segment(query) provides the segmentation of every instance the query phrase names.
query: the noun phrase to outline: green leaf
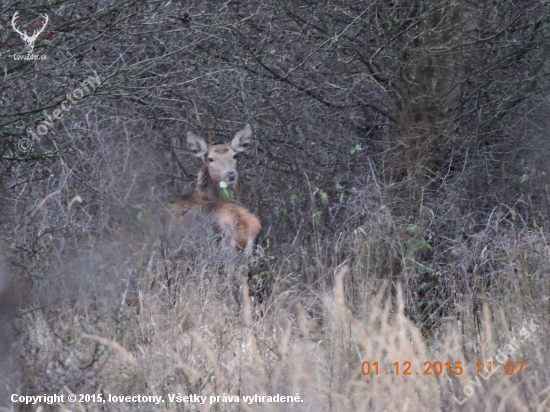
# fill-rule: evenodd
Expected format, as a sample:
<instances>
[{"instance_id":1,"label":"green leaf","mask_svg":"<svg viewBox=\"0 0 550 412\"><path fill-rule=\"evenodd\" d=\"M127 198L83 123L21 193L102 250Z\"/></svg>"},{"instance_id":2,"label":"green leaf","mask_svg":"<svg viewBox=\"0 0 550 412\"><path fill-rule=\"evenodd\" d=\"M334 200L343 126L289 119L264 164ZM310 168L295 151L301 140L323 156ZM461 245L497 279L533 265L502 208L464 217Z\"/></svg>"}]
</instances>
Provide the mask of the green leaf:
<instances>
[{"instance_id":1,"label":"green leaf","mask_svg":"<svg viewBox=\"0 0 550 412\"><path fill-rule=\"evenodd\" d=\"M143 225L146 225L149 221L149 219L145 211L139 211L137 216L137 220Z\"/></svg>"},{"instance_id":2,"label":"green leaf","mask_svg":"<svg viewBox=\"0 0 550 412\"><path fill-rule=\"evenodd\" d=\"M287 210L285 206L275 207L276 212L281 223L286 223L287 219L287 214L288 214Z\"/></svg>"},{"instance_id":3,"label":"green leaf","mask_svg":"<svg viewBox=\"0 0 550 412\"><path fill-rule=\"evenodd\" d=\"M430 244L425 240L421 240L418 244L418 249L423 251L425 252L431 250L432 250L432 248Z\"/></svg>"},{"instance_id":4,"label":"green leaf","mask_svg":"<svg viewBox=\"0 0 550 412\"><path fill-rule=\"evenodd\" d=\"M322 216L322 212L321 211L317 211L315 215L315 222L318 224L320 221Z\"/></svg>"},{"instance_id":5,"label":"green leaf","mask_svg":"<svg viewBox=\"0 0 550 412\"><path fill-rule=\"evenodd\" d=\"M223 181L220 181L219 184L221 191L222 198L226 200L230 200L231 198L227 191L227 187L228 187L227 183Z\"/></svg>"},{"instance_id":6,"label":"green leaf","mask_svg":"<svg viewBox=\"0 0 550 412\"><path fill-rule=\"evenodd\" d=\"M416 231L418 230L418 225L416 224L412 224L414 225L410 225L406 228L406 232L409 236L413 236Z\"/></svg>"},{"instance_id":7,"label":"green leaf","mask_svg":"<svg viewBox=\"0 0 550 412\"><path fill-rule=\"evenodd\" d=\"M149 224L150 219L147 213L144 208L140 205L134 205L133 208L138 210L138 214L137 214L136 218L140 224L145 225Z\"/></svg>"},{"instance_id":8,"label":"green leaf","mask_svg":"<svg viewBox=\"0 0 550 412\"><path fill-rule=\"evenodd\" d=\"M357 144L356 146L350 149L350 154L352 155L356 153L357 152L362 151L363 148L362 147L360 144Z\"/></svg>"}]
</instances>

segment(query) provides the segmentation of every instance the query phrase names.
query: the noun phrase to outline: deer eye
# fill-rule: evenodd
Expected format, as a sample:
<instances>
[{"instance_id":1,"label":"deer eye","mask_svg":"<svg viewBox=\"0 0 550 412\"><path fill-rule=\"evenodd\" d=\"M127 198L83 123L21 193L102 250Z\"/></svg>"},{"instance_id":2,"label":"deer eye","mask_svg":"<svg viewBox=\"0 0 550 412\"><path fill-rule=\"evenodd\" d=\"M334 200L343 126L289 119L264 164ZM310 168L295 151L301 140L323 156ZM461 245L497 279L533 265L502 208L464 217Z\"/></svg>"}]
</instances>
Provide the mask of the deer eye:
<instances>
[{"instance_id":1,"label":"deer eye","mask_svg":"<svg viewBox=\"0 0 550 412\"><path fill-rule=\"evenodd\" d=\"M211 157L209 157L207 158L208 162L212 162L215 160Z\"/></svg>"}]
</instances>

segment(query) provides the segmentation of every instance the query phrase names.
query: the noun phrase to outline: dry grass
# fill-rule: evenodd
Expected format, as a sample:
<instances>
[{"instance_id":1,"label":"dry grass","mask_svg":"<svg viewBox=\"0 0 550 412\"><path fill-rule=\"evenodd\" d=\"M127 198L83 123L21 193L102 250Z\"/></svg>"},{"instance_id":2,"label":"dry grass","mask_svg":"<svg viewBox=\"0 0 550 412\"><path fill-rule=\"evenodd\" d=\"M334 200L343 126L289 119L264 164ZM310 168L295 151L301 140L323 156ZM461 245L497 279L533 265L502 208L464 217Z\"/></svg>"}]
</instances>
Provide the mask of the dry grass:
<instances>
[{"instance_id":1,"label":"dry grass","mask_svg":"<svg viewBox=\"0 0 550 412\"><path fill-rule=\"evenodd\" d=\"M363 189L347 192L346 202L335 204L330 211L339 230L331 232L320 223L312 226L316 231L278 236L287 226L275 228L277 221L266 218L265 253L251 268L253 302L235 275L229 276L228 257L217 252L215 243L205 242L194 249L184 242L184 250L166 249L157 234L162 232L161 213L167 200L150 195L150 190L122 191L129 179L113 180L107 172L104 192L69 210L65 206L72 197L52 196L36 213L23 218L9 239L22 247L16 254L20 262L20 289L29 291L15 318L11 356L2 362L0 397L6 401L13 392L25 395L53 394L152 395L164 398L162 405L129 403L85 404L85 410L185 410L442 411L547 410L549 380L546 361L550 360L548 332L550 251L546 229L526 224L506 208L499 209L471 230L472 215L461 215L457 194L425 202L413 218L396 206L390 190L373 179L358 184ZM512 362L526 362L521 375L496 374L486 379L477 375L476 362L484 362L501 351L511 351L510 342L518 343L509 356ZM297 396L304 402L244 402L244 396ZM131 164L125 173L135 172L136 187L151 187L150 174ZM424 375L427 361L454 365L450 373ZM169 395L207 396L206 404L169 402ZM362 362L378 362L379 374L362 375ZM239 396L239 401L210 403L210 396ZM108 168L115 150L94 168ZM234 294L241 286L241 307L236 311ZM29 410L8 402L0 404L9 410ZM464 369L460 377L454 374L456 361ZM63 407L42 405L44 410L56 410ZM53 191L44 189L40 200ZM258 279L267 283L258 290ZM410 375L403 374L410 361ZM537 326L530 330L531 318ZM301 213L314 215L313 209Z\"/></svg>"},{"instance_id":2,"label":"dry grass","mask_svg":"<svg viewBox=\"0 0 550 412\"><path fill-rule=\"evenodd\" d=\"M17 386L7 392L29 394L58 393L162 396L165 402L160 405L147 403L87 404L85 410L203 410L414 411L547 410L550 399L549 376L545 363L549 360L546 313L512 308L508 299L487 301L479 311L478 323L462 323L456 315L445 318L435 334L424 336L405 314L404 294L399 284L380 283L360 265L340 265L329 273L331 288L316 288L300 285L280 267L272 267L274 281L271 294L258 304L248 298L246 281L243 285L241 310L235 312L232 296L232 283L219 273L218 265L204 264L204 255L192 265L181 260L163 258L160 243L148 249L129 254L126 260L102 274L88 275L92 263L80 266L83 275L77 288L71 283L69 298L40 310L31 310L18 317L18 344L14 350L24 361ZM476 362L486 360L509 347L509 342L517 342L510 360L526 362L521 375L508 376L503 372L484 379L477 377ZM423 374L426 362L461 362L464 372L458 377L444 367L441 376ZM300 403L244 402L244 396L300 396ZM169 394L208 396L205 404L169 402ZM361 366L363 361L378 362L380 373L363 376ZM210 402L210 396L239 396L231 402ZM363 277L360 293L349 288L361 273ZM549 250L539 247L538 259L549 259ZM532 319L537 326L530 330L524 322ZM461 407L452 397L467 400ZM410 362L410 376L404 374L406 366ZM465 303L463 310L473 310L473 306ZM399 375L395 374L395 362L399 362ZM516 257L513 261L517 265L523 261ZM13 404L5 410L18 410ZM503 248L503 257L511 250Z\"/></svg>"}]
</instances>

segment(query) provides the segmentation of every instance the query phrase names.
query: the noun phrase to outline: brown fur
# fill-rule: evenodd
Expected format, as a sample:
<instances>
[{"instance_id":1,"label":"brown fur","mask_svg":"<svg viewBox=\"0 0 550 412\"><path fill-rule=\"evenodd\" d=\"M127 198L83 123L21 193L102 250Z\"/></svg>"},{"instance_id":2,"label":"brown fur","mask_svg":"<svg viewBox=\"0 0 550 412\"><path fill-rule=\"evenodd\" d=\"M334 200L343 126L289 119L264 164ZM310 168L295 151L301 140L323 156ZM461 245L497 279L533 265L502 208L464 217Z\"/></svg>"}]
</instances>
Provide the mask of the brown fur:
<instances>
[{"instance_id":1,"label":"brown fur","mask_svg":"<svg viewBox=\"0 0 550 412\"><path fill-rule=\"evenodd\" d=\"M251 140L251 129L248 125L236 135L232 142L222 145L206 145L202 139L189 132L188 137L188 144L191 151L198 157L202 157L205 163L201 171L201 176L197 182L195 191L184 196L174 204L170 211L169 233L176 231L201 231L199 216L212 216L211 224L216 232L225 234L234 244L237 250L250 254L258 236L261 226L256 216L236 200L237 179L235 154L243 151L248 145ZM219 183L229 172L235 174L235 180L228 183L227 193L233 199L229 200L223 199Z\"/></svg>"},{"instance_id":2,"label":"brown fur","mask_svg":"<svg viewBox=\"0 0 550 412\"><path fill-rule=\"evenodd\" d=\"M207 200L202 198L196 194L192 196L180 199L171 209L172 218L176 219L180 226L187 227L193 225L188 219L196 219L196 213L203 213L214 218L215 231L223 233L233 240L238 250L250 251L254 244L261 229L261 225L258 219L239 202L234 200L215 199L211 200Z\"/></svg>"}]
</instances>

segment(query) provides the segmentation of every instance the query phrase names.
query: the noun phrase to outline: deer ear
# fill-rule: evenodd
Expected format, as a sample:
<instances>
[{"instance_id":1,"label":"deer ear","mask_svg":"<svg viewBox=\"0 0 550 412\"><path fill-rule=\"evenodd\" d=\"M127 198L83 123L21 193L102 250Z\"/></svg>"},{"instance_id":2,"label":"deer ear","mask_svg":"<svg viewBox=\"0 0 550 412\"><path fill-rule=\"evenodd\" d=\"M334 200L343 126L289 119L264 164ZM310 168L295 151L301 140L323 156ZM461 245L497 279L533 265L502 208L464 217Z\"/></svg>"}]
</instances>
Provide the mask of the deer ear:
<instances>
[{"instance_id":1,"label":"deer ear","mask_svg":"<svg viewBox=\"0 0 550 412\"><path fill-rule=\"evenodd\" d=\"M189 150L193 153L193 155L200 158L204 157L207 152L207 146L203 138L198 136L191 132L188 132L187 137L187 142Z\"/></svg>"},{"instance_id":2,"label":"deer ear","mask_svg":"<svg viewBox=\"0 0 550 412\"><path fill-rule=\"evenodd\" d=\"M236 134L231 143L231 147L238 153L245 151L252 142L252 131L251 127L248 123L243 129Z\"/></svg>"}]
</instances>

